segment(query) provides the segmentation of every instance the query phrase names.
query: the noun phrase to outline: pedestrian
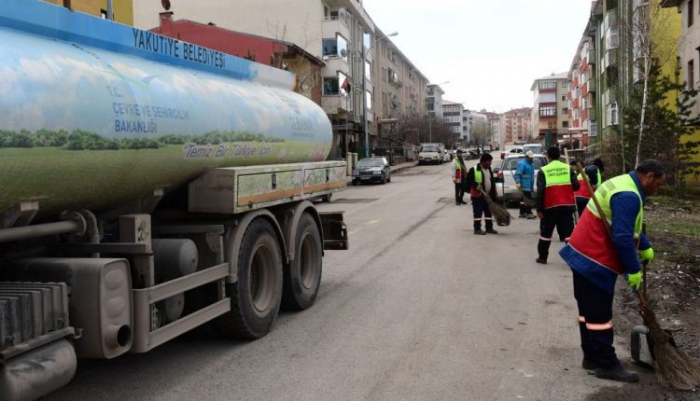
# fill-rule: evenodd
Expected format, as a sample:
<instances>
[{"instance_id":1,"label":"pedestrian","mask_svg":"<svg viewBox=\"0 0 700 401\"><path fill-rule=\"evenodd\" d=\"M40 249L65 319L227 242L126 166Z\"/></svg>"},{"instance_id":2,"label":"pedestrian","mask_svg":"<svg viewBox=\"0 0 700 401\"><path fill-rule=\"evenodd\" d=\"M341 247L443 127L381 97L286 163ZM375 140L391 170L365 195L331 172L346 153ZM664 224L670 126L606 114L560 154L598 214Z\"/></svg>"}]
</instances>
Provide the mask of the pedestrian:
<instances>
[{"instance_id":1,"label":"pedestrian","mask_svg":"<svg viewBox=\"0 0 700 401\"><path fill-rule=\"evenodd\" d=\"M567 242L574 227L573 215L575 207L574 191L580 188L574 171L566 164L560 161L560 150L556 147L550 147L547 151L548 164L540 169L537 176L538 195L536 200L537 208L537 214L540 219L540 236L538 244L538 257L535 262L542 264L547 264L548 255L555 226L561 238L562 236Z\"/></svg>"},{"instance_id":2,"label":"pedestrian","mask_svg":"<svg viewBox=\"0 0 700 401\"><path fill-rule=\"evenodd\" d=\"M467 174L465 163L463 157L463 152L460 148L456 152L456 156L453 161L453 180L455 187L455 204L458 205L467 204L463 199L466 186Z\"/></svg>"},{"instance_id":3,"label":"pedestrian","mask_svg":"<svg viewBox=\"0 0 700 401\"><path fill-rule=\"evenodd\" d=\"M612 309L615 283L618 275L623 275L632 290L637 292L642 280L640 263L637 253L639 249L642 261L652 261L654 254L653 248L642 231L645 197L655 193L660 186L664 184L666 177L664 166L658 160L645 160L640 163L634 171L607 180L594 193L605 218L610 222L611 234L606 228L595 203L589 202L567 245L560 251L560 255L570 267L573 273L574 295L578 305L581 346L584 355L582 368L595 371L595 377L626 382L636 382L639 378L638 373L624 369L617 357L613 345Z\"/></svg>"},{"instance_id":4,"label":"pedestrian","mask_svg":"<svg viewBox=\"0 0 700 401\"><path fill-rule=\"evenodd\" d=\"M480 162L475 166L469 169L467 180L469 184L474 216L474 235L497 234L499 233L493 229L493 221L491 212L482 192L488 194L492 199L496 199L496 189L494 183L494 176L490 166L492 162L493 158L489 153L483 153L480 158ZM485 231L481 230L482 215L485 222Z\"/></svg>"},{"instance_id":5,"label":"pedestrian","mask_svg":"<svg viewBox=\"0 0 700 401\"><path fill-rule=\"evenodd\" d=\"M534 153L530 150L526 152L525 157L519 162L513 175L516 183L516 188L522 193L523 199L520 204L520 209L519 218L524 218L533 219L537 217L532 212L532 208L526 204L527 201L531 201L534 184L534 169L533 162Z\"/></svg>"},{"instance_id":6,"label":"pedestrian","mask_svg":"<svg viewBox=\"0 0 700 401\"><path fill-rule=\"evenodd\" d=\"M585 167L583 173L579 172L577 178L579 183L580 189L575 192L575 197L578 214L580 218L590 199L591 195L586 185L582 174L586 174L588 176L592 189L595 191L602 182L602 173L604 169L604 164L600 158L596 158L591 165Z\"/></svg>"}]
</instances>

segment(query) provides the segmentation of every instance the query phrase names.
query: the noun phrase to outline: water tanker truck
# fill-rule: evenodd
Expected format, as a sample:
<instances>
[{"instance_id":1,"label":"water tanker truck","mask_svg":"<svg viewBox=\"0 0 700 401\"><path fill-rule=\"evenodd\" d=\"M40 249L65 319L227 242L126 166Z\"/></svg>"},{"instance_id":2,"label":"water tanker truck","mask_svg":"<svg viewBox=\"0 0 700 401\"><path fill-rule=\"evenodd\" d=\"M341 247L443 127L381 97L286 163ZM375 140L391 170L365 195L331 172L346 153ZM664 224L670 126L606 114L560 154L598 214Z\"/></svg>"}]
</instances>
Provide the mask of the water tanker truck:
<instances>
[{"instance_id":1,"label":"water tanker truck","mask_svg":"<svg viewBox=\"0 0 700 401\"><path fill-rule=\"evenodd\" d=\"M346 188L345 162L325 161L332 145L332 128L321 107L293 91L293 74L185 42L96 18L37 0L0 0L0 401L34 400L70 382L80 358L114 358L127 353L144 353L202 324L212 324L226 337L256 339L270 331L280 307L302 310L312 306L320 286L324 250L349 247L342 213L319 213L312 200Z\"/></svg>"}]
</instances>

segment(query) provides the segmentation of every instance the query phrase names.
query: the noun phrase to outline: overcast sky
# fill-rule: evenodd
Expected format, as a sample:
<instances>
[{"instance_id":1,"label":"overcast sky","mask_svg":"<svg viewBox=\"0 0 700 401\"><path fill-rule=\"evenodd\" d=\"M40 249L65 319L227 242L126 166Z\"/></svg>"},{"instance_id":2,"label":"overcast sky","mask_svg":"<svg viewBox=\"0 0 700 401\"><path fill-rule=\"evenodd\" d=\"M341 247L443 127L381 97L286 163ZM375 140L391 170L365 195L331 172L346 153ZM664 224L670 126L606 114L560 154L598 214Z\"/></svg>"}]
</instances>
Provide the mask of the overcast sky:
<instances>
[{"instance_id":1,"label":"overcast sky","mask_svg":"<svg viewBox=\"0 0 700 401\"><path fill-rule=\"evenodd\" d=\"M590 15L591 0L363 0L364 8L378 27L387 34L398 30L398 36L390 38L405 56L433 83L450 82L441 86L445 92L444 99L463 103L466 109L477 110L484 109L501 113L514 108L533 106L533 94L530 90L534 80L551 74L568 71Z\"/></svg>"}]
</instances>

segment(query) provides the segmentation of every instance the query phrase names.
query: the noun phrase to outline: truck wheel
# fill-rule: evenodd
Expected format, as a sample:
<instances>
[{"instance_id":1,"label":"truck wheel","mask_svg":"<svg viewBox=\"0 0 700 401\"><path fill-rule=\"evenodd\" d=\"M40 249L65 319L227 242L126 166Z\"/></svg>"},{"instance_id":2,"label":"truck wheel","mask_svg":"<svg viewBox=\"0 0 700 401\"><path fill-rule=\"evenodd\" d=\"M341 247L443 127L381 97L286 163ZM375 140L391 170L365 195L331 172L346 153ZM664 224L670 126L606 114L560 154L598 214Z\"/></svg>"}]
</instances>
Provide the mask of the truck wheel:
<instances>
[{"instance_id":1,"label":"truck wheel","mask_svg":"<svg viewBox=\"0 0 700 401\"><path fill-rule=\"evenodd\" d=\"M231 300L231 311L216 320L216 327L224 336L240 339L257 339L267 334L276 319L281 301L283 276L280 246L272 226L263 219L255 219L247 228L242 240L238 257L237 283L227 286L227 292Z\"/></svg>"},{"instance_id":2,"label":"truck wheel","mask_svg":"<svg viewBox=\"0 0 700 401\"><path fill-rule=\"evenodd\" d=\"M284 272L283 307L293 310L304 310L313 305L320 287L322 272L322 245L319 230L314 220L308 213L303 213L297 227L295 246L295 257L288 269Z\"/></svg>"}]
</instances>

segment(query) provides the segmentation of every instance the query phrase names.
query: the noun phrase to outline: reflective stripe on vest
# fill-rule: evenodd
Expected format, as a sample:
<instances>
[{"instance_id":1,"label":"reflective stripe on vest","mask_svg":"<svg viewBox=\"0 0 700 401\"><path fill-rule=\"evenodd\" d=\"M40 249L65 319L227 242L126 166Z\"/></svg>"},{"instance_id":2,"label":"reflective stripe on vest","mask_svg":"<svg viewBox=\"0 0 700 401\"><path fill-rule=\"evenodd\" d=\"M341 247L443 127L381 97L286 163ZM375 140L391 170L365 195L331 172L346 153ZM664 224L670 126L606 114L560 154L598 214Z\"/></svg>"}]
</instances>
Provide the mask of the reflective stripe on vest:
<instances>
[{"instance_id":1,"label":"reflective stripe on vest","mask_svg":"<svg viewBox=\"0 0 700 401\"><path fill-rule=\"evenodd\" d=\"M588 202L587 208L576 226L569 242L572 248L594 262L618 274L624 273L611 238L602 221L594 202ZM634 234L635 246L638 246L643 220L643 208L642 199L636 184L630 175L626 174L612 178L600 185L595 194L600 206L609 222L612 222L612 212L610 204L613 195L622 192L633 192L639 197L639 211L635 220Z\"/></svg>"},{"instance_id":2,"label":"reflective stripe on vest","mask_svg":"<svg viewBox=\"0 0 700 401\"><path fill-rule=\"evenodd\" d=\"M544 209L560 206L575 206L575 201L570 176L571 170L568 165L558 160L554 160L541 168L545 177L546 185L544 204Z\"/></svg>"}]
</instances>

